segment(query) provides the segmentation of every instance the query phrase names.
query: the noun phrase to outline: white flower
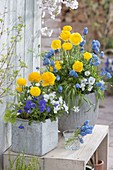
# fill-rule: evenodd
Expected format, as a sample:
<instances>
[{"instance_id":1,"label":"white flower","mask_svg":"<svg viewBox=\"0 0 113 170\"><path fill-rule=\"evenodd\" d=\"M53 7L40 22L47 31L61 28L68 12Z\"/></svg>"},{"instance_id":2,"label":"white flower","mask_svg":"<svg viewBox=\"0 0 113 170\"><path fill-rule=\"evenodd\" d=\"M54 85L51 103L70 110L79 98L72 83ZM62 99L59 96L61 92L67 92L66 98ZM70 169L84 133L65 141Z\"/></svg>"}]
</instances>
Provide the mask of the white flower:
<instances>
[{"instance_id":1,"label":"white flower","mask_svg":"<svg viewBox=\"0 0 113 170\"><path fill-rule=\"evenodd\" d=\"M102 79L100 82L103 86L105 83Z\"/></svg>"},{"instance_id":2,"label":"white flower","mask_svg":"<svg viewBox=\"0 0 113 170\"><path fill-rule=\"evenodd\" d=\"M74 106L73 109L74 112L79 112L80 110L78 106Z\"/></svg>"},{"instance_id":3,"label":"white flower","mask_svg":"<svg viewBox=\"0 0 113 170\"><path fill-rule=\"evenodd\" d=\"M89 85L88 87L88 91L91 91L93 88L94 87Z\"/></svg>"},{"instance_id":4,"label":"white flower","mask_svg":"<svg viewBox=\"0 0 113 170\"><path fill-rule=\"evenodd\" d=\"M47 102L49 99L50 98L48 94L44 94L43 96L45 101Z\"/></svg>"},{"instance_id":5,"label":"white flower","mask_svg":"<svg viewBox=\"0 0 113 170\"><path fill-rule=\"evenodd\" d=\"M60 95L59 100L59 102L62 106L63 100L61 96Z\"/></svg>"},{"instance_id":6,"label":"white flower","mask_svg":"<svg viewBox=\"0 0 113 170\"><path fill-rule=\"evenodd\" d=\"M81 80L81 84L86 84L87 83L87 79L85 78Z\"/></svg>"},{"instance_id":7,"label":"white flower","mask_svg":"<svg viewBox=\"0 0 113 170\"><path fill-rule=\"evenodd\" d=\"M54 113L56 113L60 110L59 106L55 106L57 107L54 107Z\"/></svg>"},{"instance_id":8,"label":"white flower","mask_svg":"<svg viewBox=\"0 0 113 170\"><path fill-rule=\"evenodd\" d=\"M56 95L54 91L53 93L50 93L49 96L50 100L54 99Z\"/></svg>"},{"instance_id":9,"label":"white flower","mask_svg":"<svg viewBox=\"0 0 113 170\"><path fill-rule=\"evenodd\" d=\"M85 76L89 76L90 74L90 72L89 71L85 71Z\"/></svg>"},{"instance_id":10,"label":"white flower","mask_svg":"<svg viewBox=\"0 0 113 170\"><path fill-rule=\"evenodd\" d=\"M90 76L88 80L88 82L91 86L92 85L95 83L95 78Z\"/></svg>"},{"instance_id":11,"label":"white flower","mask_svg":"<svg viewBox=\"0 0 113 170\"><path fill-rule=\"evenodd\" d=\"M68 107L64 102L63 106L66 112L69 113L68 111Z\"/></svg>"}]
</instances>

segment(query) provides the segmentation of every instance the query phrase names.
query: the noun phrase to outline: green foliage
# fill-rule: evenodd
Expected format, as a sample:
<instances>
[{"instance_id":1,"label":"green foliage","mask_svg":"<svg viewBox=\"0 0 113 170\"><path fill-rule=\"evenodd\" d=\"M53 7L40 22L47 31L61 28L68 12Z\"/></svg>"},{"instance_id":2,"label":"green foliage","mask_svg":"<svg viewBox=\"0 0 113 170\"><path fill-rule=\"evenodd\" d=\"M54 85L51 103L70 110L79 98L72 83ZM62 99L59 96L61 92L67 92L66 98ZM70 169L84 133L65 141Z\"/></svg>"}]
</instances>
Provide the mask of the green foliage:
<instances>
[{"instance_id":1,"label":"green foliage","mask_svg":"<svg viewBox=\"0 0 113 170\"><path fill-rule=\"evenodd\" d=\"M0 19L0 42L1 46L0 51L0 102L2 102L3 97L7 95L6 94L10 93L12 85L19 73L22 68L26 68L26 64L18 57L15 50L16 50L16 44L20 42L22 39L22 31L25 26L24 24L21 16L19 17L18 18L18 24L14 25L10 28L7 28L5 24L5 18L7 14L5 12ZM6 36L7 34L7 38L6 40ZM14 34L13 36L11 35ZM15 64L16 61L16 66Z\"/></svg>"},{"instance_id":2,"label":"green foliage","mask_svg":"<svg viewBox=\"0 0 113 170\"><path fill-rule=\"evenodd\" d=\"M27 158L24 154L24 153L21 154L19 154L16 158L16 159L12 161L10 158L10 153L9 156L9 160L10 166L9 170L41 170L41 168L39 164L38 158L34 157L31 158L29 162L25 160L28 160L25 158Z\"/></svg>"}]
</instances>

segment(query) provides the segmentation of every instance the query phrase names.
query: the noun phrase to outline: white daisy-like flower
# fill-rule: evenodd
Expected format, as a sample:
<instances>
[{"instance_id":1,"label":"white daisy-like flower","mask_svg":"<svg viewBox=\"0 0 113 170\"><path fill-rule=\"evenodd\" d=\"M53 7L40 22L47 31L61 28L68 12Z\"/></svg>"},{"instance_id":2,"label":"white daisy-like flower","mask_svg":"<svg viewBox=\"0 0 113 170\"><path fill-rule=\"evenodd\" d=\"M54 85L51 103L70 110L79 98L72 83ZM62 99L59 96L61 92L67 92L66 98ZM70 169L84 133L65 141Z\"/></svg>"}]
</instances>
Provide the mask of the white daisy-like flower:
<instances>
[{"instance_id":1,"label":"white daisy-like flower","mask_svg":"<svg viewBox=\"0 0 113 170\"><path fill-rule=\"evenodd\" d=\"M80 110L78 106L74 106L73 109L74 112L79 112Z\"/></svg>"},{"instance_id":2,"label":"white daisy-like flower","mask_svg":"<svg viewBox=\"0 0 113 170\"><path fill-rule=\"evenodd\" d=\"M88 80L88 82L91 86L92 85L95 83L95 78L91 76L90 76Z\"/></svg>"},{"instance_id":3,"label":"white daisy-like flower","mask_svg":"<svg viewBox=\"0 0 113 170\"><path fill-rule=\"evenodd\" d=\"M81 84L86 84L87 83L87 79L85 78L81 80Z\"/></svg>"},{"instance_id":4,"label":"white daisy-like flower","mask_svg":"<svg viewBox=\"0 0 113 170\"><path fill-rule=\"evenodd\" d=\"M90 71L85 71L84 75L85 73L85 76L89 76L90 75Z\"/></svg>"}]
</instances>

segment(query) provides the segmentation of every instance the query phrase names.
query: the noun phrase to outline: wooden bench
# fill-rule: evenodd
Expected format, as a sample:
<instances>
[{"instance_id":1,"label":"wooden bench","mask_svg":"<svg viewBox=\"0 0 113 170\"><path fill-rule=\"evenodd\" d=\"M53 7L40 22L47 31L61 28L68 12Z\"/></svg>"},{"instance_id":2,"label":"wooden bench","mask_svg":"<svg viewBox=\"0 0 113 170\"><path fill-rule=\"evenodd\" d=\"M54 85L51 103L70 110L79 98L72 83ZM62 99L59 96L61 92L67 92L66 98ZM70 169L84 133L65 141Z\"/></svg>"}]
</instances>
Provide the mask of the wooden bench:
<instances>
[{"instance_id":1,"label":"wooden bench","mask_svg":"<svg viewBox=\"0 0 113 170\"><path fill-rule=\"evenodd\" d=\"M42 168L42 170L83 170L87 169L85 168L87 163L97 149L98 149L99 157L100 160L104 160L105 165L104 166L104 170L108 170L108 147L109 143L108 138L109 127L108 126L100 125L95 125L93 133L94 134L88 135L84 138L84 144L81 144L81 145L80 149L76 151L72 151L64 149L64 140L62 136L60 134L59 138L59 142L58 147L53 150L42 157L39 158L39 161ZM9 152L9 148L3 155L3 160L4 170L8 170L9 163L8 162ZM10 155L11 159L15 159L15 158L18 154L11 151L10 150ZM25 154L27 162L30 159L31 155L26 155Z\"/></svg>"}]
</instances>

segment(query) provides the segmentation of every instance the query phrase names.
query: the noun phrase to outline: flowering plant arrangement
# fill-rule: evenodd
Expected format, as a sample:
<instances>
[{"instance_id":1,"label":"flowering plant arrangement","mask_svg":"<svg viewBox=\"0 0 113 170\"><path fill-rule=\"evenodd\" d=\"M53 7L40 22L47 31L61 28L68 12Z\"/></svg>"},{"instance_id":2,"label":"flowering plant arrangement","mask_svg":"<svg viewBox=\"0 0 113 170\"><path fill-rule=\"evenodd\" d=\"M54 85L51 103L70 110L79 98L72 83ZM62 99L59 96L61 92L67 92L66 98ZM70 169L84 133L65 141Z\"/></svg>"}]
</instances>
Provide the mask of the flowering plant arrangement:
<instances>
[{"instance_id":1,"label":"flowering plant arrangement","mask_svg":"<svg viewBox=\"0 0 113 170\"><path fill-rule=\"evenodd\" d=\"M84 142L83 137L89 134L92 134L93 130L94 127L89 125L89 120L86 120L83 125L75 130L73 130L72 136L68 139L65 141L66 146L67 145L72 144L75 140L77 136L78 138L81 144L82 143L83 145Z\"/></svg>"},{"instance_id":2,"label":"flowering plant arrangement","mask_svg":"<svg viewBox=\"0 0 113 170\"><path fill-rule=\"evenodd\" d=\"M111 74L107 71L103 76L102 72L99 72L98 66L99 66L101 62L100 58L104 56L104 52L102 50L100 53L100 42L97 40L93 40L91 44L91 50L87 49L86 38L87 33L88 35L88 28L86 27L84 28L82 36L81 34L77 32L75 33L71 33L72 29L72 27L67 25L68 26L64 26L62 31L58 39L52 41L51 46L52 49L47 53L43 56L43 65L46 66L46 69L55 74L56 78L55 82L55 86L53 86L53 90L57 92L62 95L68 105L69 108L75 108L75 96L79 96L79 101L78 99L76 104L77 108L81 105L81 99L83 99L91 104L84 95L91 93L96 93L96 96L97 100L103 96L105 88L105 82L103 81L103 77L111 78ZM70 101L71 98L71 103Z\"/></svg>"},{"instance_id":3,"label":"flowering plant arrangement","mask_svg":"<svg viewBox=\"0 0 113 170\"><path fill-rule=\"evenodd\" d=\"M67 112L68 112L68 108L63 100L61 96L57 97L55 92L50 92L48 89L48 87L53 86L56 78L53 73L49 72L46 72L41 75L37 72L33 72L29 74L28 79L30 83L29 84L31 85L26 85L27 81L26 79L22 78L18 78L17 81L17 85L16 90L17 100L15 103L11 103L4 116L4 121L7 122L15 123L17 118L28 119L30 124L33 120L39 122L45 122L46 119L50 119L52 121L56 120L57 117L61 115L61 114L64 110Z\"/></svg>"}]
</instances>

